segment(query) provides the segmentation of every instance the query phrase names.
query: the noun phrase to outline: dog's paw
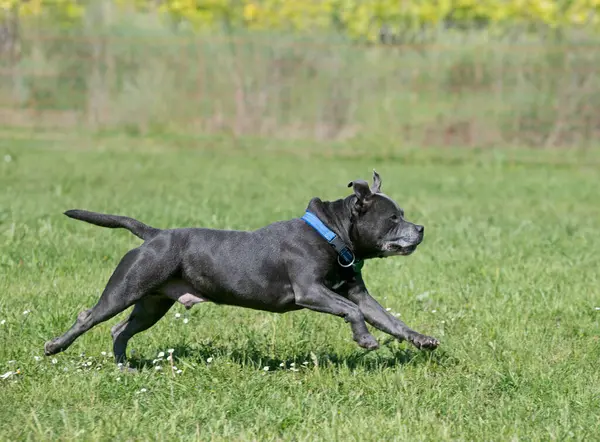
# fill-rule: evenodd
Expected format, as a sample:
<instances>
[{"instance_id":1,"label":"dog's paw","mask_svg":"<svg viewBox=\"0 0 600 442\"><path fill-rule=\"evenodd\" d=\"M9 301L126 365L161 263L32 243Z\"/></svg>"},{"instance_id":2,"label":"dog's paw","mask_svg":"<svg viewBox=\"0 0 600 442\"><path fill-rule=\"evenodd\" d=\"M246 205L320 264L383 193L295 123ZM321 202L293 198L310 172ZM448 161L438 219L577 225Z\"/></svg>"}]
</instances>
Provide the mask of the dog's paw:
<instances>
[{"instance_id":1,"label":"dog's paw","mask_svg":"<svg viewBox=\"0 0 600 442\"><path fill-rule=\"evenodd\" d=\"M50 356L60 352L60 349L56 344L54 339L46 342L44 346L44 352L46 356Z\"/></svg>"},{"instance_id":2,"label":"dog's paw","mask_svg":"<svg viewBox=\"0 0 600 442\"><path fill-rule=\"evenodd\" d=\"M134 374L140 373L138 372L140 371L136 368L132 367L127 364L118 364L118 369L123 372Z\"/></svg>"},{"instance_id":3,"label":"dog's paw","mask_svg":"<svg viewBox=\"0 0 600 442\"><path fill-rule=\"evenodd\" d=\"M417 348L422 349L426 349L433 350L437 348L441 343L435 338L419 334L418 334L412 338L411 341Z\"/></svg>"},{"instance_id":4,"label":"dog's paw","mask_svg":"<svg viewBox=\"0 0 600 442\"><path fill-rule=\"evenodd\" d=\"M364 335L359 337L356 341L359 346L368 350L374 350L379 348L379 344L378 342L372 335L368 334L369 335Z\"/></svg>"}]
</instances>

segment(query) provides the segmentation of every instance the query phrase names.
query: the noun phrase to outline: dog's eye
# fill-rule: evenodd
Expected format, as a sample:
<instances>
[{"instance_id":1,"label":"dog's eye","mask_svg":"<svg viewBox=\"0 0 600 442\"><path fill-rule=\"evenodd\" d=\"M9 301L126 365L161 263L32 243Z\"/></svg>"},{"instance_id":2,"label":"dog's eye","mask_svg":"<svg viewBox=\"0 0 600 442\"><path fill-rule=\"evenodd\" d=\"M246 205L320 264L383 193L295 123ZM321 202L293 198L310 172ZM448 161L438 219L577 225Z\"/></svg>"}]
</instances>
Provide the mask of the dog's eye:
<instances>
[{"instance_id":1,"label":"dog's eye","mask_svg":"<svg viewBox=\"0 0 600 442\"><path fill-rule=\"evenodd\" d=\"M400 219L399 218L398 215L395 214L390 217L391 221L396 222Z\"/></svg>"}]
</instances>

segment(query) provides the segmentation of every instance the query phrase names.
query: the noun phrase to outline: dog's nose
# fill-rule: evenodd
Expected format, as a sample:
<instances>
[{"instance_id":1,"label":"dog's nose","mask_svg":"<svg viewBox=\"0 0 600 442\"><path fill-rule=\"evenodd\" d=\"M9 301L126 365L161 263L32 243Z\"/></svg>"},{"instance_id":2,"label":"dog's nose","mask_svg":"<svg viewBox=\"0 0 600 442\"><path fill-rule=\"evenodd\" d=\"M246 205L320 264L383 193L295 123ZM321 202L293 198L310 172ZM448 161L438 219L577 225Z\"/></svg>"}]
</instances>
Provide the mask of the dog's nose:
<instances>
[{"instance_id":1,"label":"dog's nose","mask_svg":"<svg viewBox=\"0 0 600 442\"><path fill-rule=\"evenodd\" d=\"M417 232L421 234L422 233L424 232L424 226L422 225L417 225L415 226L417 231Z\"/></svg>"}]
</instances>

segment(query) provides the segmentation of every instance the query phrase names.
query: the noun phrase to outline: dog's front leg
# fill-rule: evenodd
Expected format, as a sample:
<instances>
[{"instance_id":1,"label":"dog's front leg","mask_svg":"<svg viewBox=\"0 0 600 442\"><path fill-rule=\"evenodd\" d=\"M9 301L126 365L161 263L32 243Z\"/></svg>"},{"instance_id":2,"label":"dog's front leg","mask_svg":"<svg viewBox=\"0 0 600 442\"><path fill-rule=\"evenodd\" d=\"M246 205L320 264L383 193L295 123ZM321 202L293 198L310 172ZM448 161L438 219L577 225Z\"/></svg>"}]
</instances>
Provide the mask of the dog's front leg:
<instances>
[{"instance_id":1,"label":"dog's front leg","mask_svg":"<svg viewBox=\"0 0 600 442\"><path fill-rule=\"evenodd\" d=\"M437 339L421 334L409 328L406 324L389 313L369 294L362 278L358 277L355 283L350 286L348 290L348 298L359 307L367 322L376 328L395 337L400 340L407 340L420 349L434 349L440 344Z\"/></svg>"},{"instance_id":2,"label":"dog's front leg","mask_svg":"<svg viewBox=\"0 0 600 442\"><path fill-rule=\"evenodd\" d=\"M353 337L359 346L369 350L377 349L379 345L377 341L368 331L363 314L356 304L341 296L322 285L316 283L306 286L298 286L294 287L295 299L297 305L308 309L341 317L350 323L353 333Z\"/></svg>"}]
</instances>

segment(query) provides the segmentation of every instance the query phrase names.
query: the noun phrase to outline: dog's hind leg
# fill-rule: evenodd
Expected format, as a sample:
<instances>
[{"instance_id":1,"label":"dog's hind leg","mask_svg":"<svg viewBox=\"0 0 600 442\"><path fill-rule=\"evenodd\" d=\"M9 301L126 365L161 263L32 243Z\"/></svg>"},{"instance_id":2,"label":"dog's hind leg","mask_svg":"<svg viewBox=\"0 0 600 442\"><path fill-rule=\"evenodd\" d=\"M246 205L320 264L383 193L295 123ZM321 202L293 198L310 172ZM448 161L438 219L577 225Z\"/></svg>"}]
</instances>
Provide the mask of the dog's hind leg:
<instances>
[{"instance_id":1,"label":"dog's hind leg","mask_svg":"<svg viewBox=\"0 0 600 442\"><path fill-rule=\"evenodd\" d=\"M113 273L97 304L92 308L79 314L73 326L61 336L46 342L44 349L46 355L51 355L65 350L81 335L96 325L111 318L137 302L146 295L150 294L174 272L178 264L175 259L161 259L165 257L155 247L151 249L138 248L127 253L123 258Z\"/></svg>"},{"instance_id":2,"label":"dog's hind leg","mask_svg":"<svg viewBox=\"0 0 600 442\"><path fill-rule=\"evenodd\" d=\"M143 331L151 327L163 317L173 305L175 301L166 297L161 294L151 294L139 300L135 305L129 317L125 320L114 326L111 330L113 341L113 351L116 362L124 362L126 359L126 350L128 342L134 335Z\"/></svg>"}]
</instances>

